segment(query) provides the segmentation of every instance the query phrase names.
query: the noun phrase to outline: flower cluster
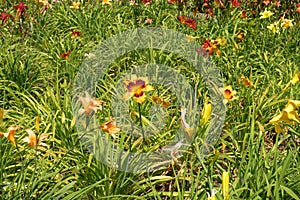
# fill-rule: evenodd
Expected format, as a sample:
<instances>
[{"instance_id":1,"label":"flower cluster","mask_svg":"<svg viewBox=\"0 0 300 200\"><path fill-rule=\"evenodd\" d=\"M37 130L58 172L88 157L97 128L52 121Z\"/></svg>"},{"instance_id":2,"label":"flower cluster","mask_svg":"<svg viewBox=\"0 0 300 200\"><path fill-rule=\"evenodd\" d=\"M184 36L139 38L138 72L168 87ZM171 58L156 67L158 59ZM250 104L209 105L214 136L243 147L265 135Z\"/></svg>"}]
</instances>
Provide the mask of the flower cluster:
<instances>
[{"instance_id":1,"label":"flower cluster","mask_svg":"<svg viewBox=\"0 0 300 200\"><path fill-rule=\"evenodd\" d=\"M225 46L226 44L226 40L221 38L217 38L216 40L212 40L208 39L203 42L202 44L202 48L206 51L207 51L209 55L213 55L213 53L216 53L217 55L221 55L221 50L220 52L219 46Z\"/></svg>"},{"instance_id":2,"label":"flower cluster","mask_svg":"<svg viewBox=\"0 0 300 200\"><path fill-rule=\"evenodd\" d=\"M188 27L193 29L195 30L197 29L197 25L195 20L191 18L189 18L185 16L180 15L180 16L177 17L179 21L183 24L187 25Z\"/></svg>"}]
</instances>

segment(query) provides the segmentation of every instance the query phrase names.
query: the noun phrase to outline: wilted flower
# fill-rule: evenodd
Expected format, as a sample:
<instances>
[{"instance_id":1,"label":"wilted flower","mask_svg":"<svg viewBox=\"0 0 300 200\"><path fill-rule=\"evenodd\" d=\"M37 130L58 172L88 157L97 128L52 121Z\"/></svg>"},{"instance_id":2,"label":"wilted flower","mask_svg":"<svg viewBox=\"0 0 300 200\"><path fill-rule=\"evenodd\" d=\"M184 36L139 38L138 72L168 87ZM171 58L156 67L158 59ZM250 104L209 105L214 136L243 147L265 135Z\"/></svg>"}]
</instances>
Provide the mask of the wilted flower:
<instances>
[{"instance_id":1,"label":"wilted flower","mask_svg":"<svg viewBox=\"0 0 300 200\"><path fill-rule=\"evenodd\" d=\"M150 91L154 89L152 86L148 85L148 81L149 82L147 77L142 77L138 78L134 75L132 75L132 80L124 80L124 83L127 90L127 93L123 96L123 100L125 100L125 101L133 97L135 101L141 104L143 104L146 99L146 95L145 92Z\"/></svg>"},{"instance_id":2,"label":"wilted flower","mask_svg":"<svg viewBox=\"0 0 300 200\"><path fill-rule=\"evenodd\" d=\"M274 13L270 11L265 10L264 12L260 13L261 17L259 18L264 19L271 17Z\"/></svg>"},{"instance_id":3,"label":"wilted flower","mask_svg":"<svg viewBox=\"0 0 300 200\"><path fill-rule=\"evenodd\" d=\"M79 2L74 2L73 2L71 7L70 5L70 8L78 10L81 3Z\"/></svg>"},{"instance_id":4,"label":"wilted flower","mask_svg":"<svg viewBox=\"0 0 300 200\"><path fill-rule=\"evenodd\" d=\"M81 102L83 107L79 109L79 114L82 114L89 115L98 111L96 110L102 110L102 105L104 102L100 100L98 100L92 99L88 92L85 92L86 97L79 97L78 102Z\"/></svg>"},{"instance_id":5,"label":"wilted flower","mask_svg":"<svg viewBox=\"0 0 300 200\"><path fill-rule=\"evenodd\" d=\"M120 131L120 128L117 127L115 122L112 117L109 118L111 119L107 122L100 125L100 128L104 131L109 134L114 138L116 138L116 135L114 135Z\"/></svg>"},{"instance_id":6,"label":"wilted flower","mask_svg":"<svg viewBox=\"0 0 300 200\"><path fill-rule=\"evenodd\" d=\"M27 143L30 147L34 147L38 145L43 146L47 146L47 144L46 143L42 143L42 141L46 139L48 136L48 134L41 134L40 137L37 138L36 134L35 134L32 130L28 129L25 131L28 133L28 137L26 137L22 140Z\"/></svg>"},{"instance_id":7,"label":"wilted flower","mask_svg":"<svg viewBox=\"0 0 300 200\"><path fill-rule=\"evenodd\" d=\"M15 132L21 128L18 126L14 127L12 126L11 125L8 129L7 133L4 133L0 132L0 136L4 136L5 137L15 146L16 146L15 137Z\"/></svg>"}]
</instances>

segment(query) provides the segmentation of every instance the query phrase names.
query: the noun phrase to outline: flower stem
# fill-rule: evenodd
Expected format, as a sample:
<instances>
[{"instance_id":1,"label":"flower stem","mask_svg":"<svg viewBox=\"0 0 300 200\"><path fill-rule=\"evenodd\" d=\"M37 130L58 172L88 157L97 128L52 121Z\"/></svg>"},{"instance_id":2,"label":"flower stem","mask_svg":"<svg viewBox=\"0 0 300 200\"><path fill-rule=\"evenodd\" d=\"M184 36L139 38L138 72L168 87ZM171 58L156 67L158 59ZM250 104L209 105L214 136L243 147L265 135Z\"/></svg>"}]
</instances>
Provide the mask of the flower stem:
<instances>
[{"instance_id":1,"label":"flower stem","mask_svg":"<svg viewBox=\"0 0 300 200\"><path fill-rule=\"evenodd\" d=\"M143 126L142 121L141 108L140 103L138 103L138 104L139 118L141 127L142 129L142 134L143 138L145 138Z\"/></svg>"}]
</instances>

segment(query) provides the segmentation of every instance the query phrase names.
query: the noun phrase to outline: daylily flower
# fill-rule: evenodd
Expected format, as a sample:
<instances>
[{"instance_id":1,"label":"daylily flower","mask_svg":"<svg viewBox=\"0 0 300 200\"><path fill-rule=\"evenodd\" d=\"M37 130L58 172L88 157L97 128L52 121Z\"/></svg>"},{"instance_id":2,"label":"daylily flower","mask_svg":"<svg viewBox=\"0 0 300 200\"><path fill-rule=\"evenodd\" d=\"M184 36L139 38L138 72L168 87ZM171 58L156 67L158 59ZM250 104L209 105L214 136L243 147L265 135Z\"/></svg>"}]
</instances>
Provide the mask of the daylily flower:
<instances>
[{"instance_id":1,"label":"daylily flower","mask_svg":"<svg viewBox=\"0 0 300 200\"><path fill-rule=\"evenodd\" d=\"M215 41L221 46L225 46L227 44L227 40L224 38L217 37L217 39Z\"/></svg>"},{"instance_id":2,"label":"daylily flower","mask_svg":"<svg viewBox=\"0 0 300 200\"><path fill-rule=\"evenodd\" d=\"M112 1L110 0L103 0L102 3L103 6L106 5L112 6Z\"/></svg>"},{"instance_id":3,"label":"daylily flower","mask_svg":"<svg viewBox=\"0 0 300 200\"><path fill-rule=\"evenodd\" d=\"M293 22L292 24L293 20L286 19L282 18L282 22L283 21L281 25L283 28L288 28L293 26Z\"/></svg>"},{"instance_id":4,"label":"daylily flower","mask_svg":"<svg viewBox=\"0 0 300 200\"><path fill-rule=\"evenodd\" d=\"M244 86L248 87L246 86L253 86L253 83L247 78L243 75L241 77L242 82L243 80Z\"/></svg>"},{"instance_id":5,"label":"daylily flower","mask_svg":"<svg viewBox=\"0 0 300 200\"><path fill-rule=\"evenodd\" d=\"M146 25L147 24L152 24L152 19L148 18L145 20Z\"/></svg>"},{"instance_id":6,"label":"daylily flower","mask_svg":"<svg viewBox=\"0 0 300 200\"><path fill-rule=\"evenodd\" d=\"M288 103L282 111L283 112L279 114L272 118L269 122L271 124L272 124L276 125L275 130L278 133L283 132L283 131L282 127L281 129L282 123L293 125L295 125L296 121L298 123L300 123L300 120L299 115L296 110L300 105L300 101L292 100L288 100Z\"/></svg>"},{"instance_id":7,"label":"daylily flower","mask_svg":"<svg viewBox=\"0 0 300 200\"><path fill-rule=\"evenodd\" d=\"M279 1L277 1L275 5L277 6L275 7L280 7L281 6L281 2Z\"/></svg>"},{"instance_id":8,"label":"daylily flower","mask_svg":"<svg viewBox=\"0 0 300 200\"><path fill-rule=\"evenodd\" d=\"M264 0L263 3L267 6L270 2L270 0Z\"/></svg>"},{"instance_id":9,"label":"daylily flower","mask_svg":"<svg viewBox=\"0 0 300 200\"><path fill-rule=\"evenodd\" d=\"M224 200L228 200L229 198L229 173L227 172L223 172L222 175L222 192L224 199Z\"/></svg>"},{"instance_id":10,"label":"daylily flower","mask_svg":"<svg viewBox=\"0 0 300 200\"><path fill-rule=\"evenodd\" d=\"M129 6L133 6L138 4L133 0L130 0L129 4L131 5Z\"/></svg>"},{"instance_id":11,"label":"daylily flower","mask_svg":"<svg viewBox=\"0 0 300 200\"><path fill-rule=\"evenodd\" d=\"M48 8L51 8L51 4L47 1L49 0L38 0L38 4L42 5Z\"/></svg>"},{"instance_id":12,"label":"daylily flower","mask_svg":"<svg viewBox=\"0 0 300 200\"><path fill-rule=\"evenodd\" d=\"M2 24L0 25L4 25L4 24L9 17L11 17L11 15L4 12L2 12L0 18L2 20Z\"/></svg>"},{"instance_id":13,"label":"daylily flower","mask_svg":"<svg viewBox=\"0 0 300 200\"><path fill-rule=\"evenodd\" d=\"M239 41L243 42L244 36L245 36L244 33L238 33L237 36L236 36Z\"/></svg>"},{"instance_id":14,"label":"daylily flower","mask_svg":"<svg viewBox=\"0 0 300 200\"><path fill-rule=\"evenodd\" d=\"M68 59L69 54L70 56L71 51L70 49L69 51L60 55L61 57L66 59L67 61Z\"/></svg>"},{"instance_id":15,"label":"daylily flower","mask_svg":"<svg viewBox=\"0 0 300 200\"><path fill-rule=\"evenodd\" d=\"M23 2L19 2L18 5L12 7L15 9L17 9L17 11L21 13L24 12L27 7Z\"/></svg>"},{"instance_id":16,"label":"daylily flower","mask_svg":"<svg viewBox=\"0 0 300 200\"><path fill-rule=\"evenodd\" d=\"M177 0L167 0L167 4L176 4Z\"/></svg>"},{"instance_id":17,"label":"daylily flower","mask_svg":"<svg viewBox=\"0 0 300 200\"><path fill-rule=\"evenodd\" d=\"M299 12L300 14L300 3L298 4L297 5L297 12Z\"/></svg>"},{"instance_id":18,"label":"daylily flower","mask_svg":"<svg viewBox=\"0 0 300 200\"><path fill-rule=\"evenodd\" d=\"M91 96L87 93L89 92L85 92L86 97L79 97L78 102L81 102L83 107L79 109L79 113L80 115L83 114L87 115L87 116L93 113L96 113L98 109L99 110L102 110L102 105L104 102L100 100L96 100L91 98Z\"/></svg>"},{"instance_id":19,"label":"daylily flower","mask_svg":"<svg viewBox=\"0 0 300 200\"><path fill-rule=\"evenodd\" d=\"M187 16L180 16L182 15L178 16L177 18L182 24L186 24L189 28L191 28L195 30L197 29L197 26L196 21L191 18L185 17Z\"/></svg>"},{"instance_id":20,"label":"daylily flower","mask_svg":"<svg viewBox=\"0 0 300 200\"><path fill-rule=\"evenodd\" d=\"M46 139L48 136L48 134L41 134L39 138L38 139L36 135L32 130L28 129L25 131L28 133L28 137L26 137L22 140L27 143L28 143L30 147L34 147L38 145L43 146L47 146L47 144L46 143L42 143L42 141Z\"/></svg>"},{"instance_id":21,"label":"daylily flower","mask_svg":"<svg viewBox=\"0 0 300 200\"><path fill-rule=\"evenodd\" d=\"M70 8L78 10L81 3L79 2L74 2L73 2L71 7L70 5Z\"/></svg>"},{"instance_id":22,"label":"daylily flower","mask_svg":"<svg viewBox=\"0 0 300 200\"><path fill-rule=\"evenodd\" d=\"M291 81L292 84L294 85L300 81L300 72L296 73L293 77Z\"/></svg>"},{"instance_id":23,"label":"daylily flower","mask_svg":"<svg viewBox=\"0 0 300 200\"><path fill-rule=\"evenodd\" d=\"M142 0L142 4L147 5L148 5L153 1L151 0Z\"/></svg>"},{"instance_id":24,"label":"daylily flower","mask_svg":"<svg viewBox=\"0 0 300 200\"><path fill-rule=\"evenodd\" d=\"M279 31L278 22L273 22L275 23L268 25L270 26L267 26L268 29L274 33L279 33Z\"/></svg>"},{"instance_id":25,"label":"daylily flower","mask_svg":"<svg viewBox=\"0 0 300 200\"><path fill-rule=\"evenodd\" d=\"M260 13L261 17L259 18L264 19L271 17L274 13L270 11L265 10L264 12Z\"/></svg>"},{"instance_id":26,"label":"daylily flower","mask_svg":"<svg viewBox=\"0 0 300 200\"><path fill-rule=\"evenodd\" d=\"M166 101L157 96L152 96L152 100L157 104L161 104L164 108L167 108L170 104L170 102L168 101Z\"/></svg>"},{"instance_id":27,"label":"daylily flower","mask_svg":"<svg viewBox=\"0 0 300 200\"><path fill-rule=\"evenodd\" d=\"M233 0L231 3L233 7L240 7L240 6L242 2L240 2L237 0Z\"/></svg>"},{"instance_id":28,"label":"daylily flower","mask_svg":"<svg viewBox=\"0 0 300 200\"><path fill-rule=\"evenodd\" d=\"M75 38L78 37L82 36L81 35L81 32L80 31L70 30L70 31Z\"/></svg>"},{"instance_id":29,"label":"daylily flower","mask_svg":"<svg viewBox=\"0 0 300 200\"><path fill-rule=\"evenodd\" d=\"M124 80L124 83L127 90L127 93L123 96L123 100L125 100L125 101L133 97L135 101L141 104L143 104L146 99L146 95L145 92L150 91L155 89L152 86L148 85L148 81L149 82L147 77L142 77L138 78L134 75L132 75L132 80Z\"/></svg>"},{"instance_id":30,"label":"daylily flower","mask_svg":"<svg viewBox=\"0 0 300 200\"><path fill-rule=\"evenodd\" d=\"M18 126L15 127L11 126L8 128L8 132L6 133L1 132L0 135L0 136L4 136L5 137L15 146L16 146L15 137L15 132L21 128Z\"/></svg>"},{"instance_id":31,"label":"daylily flower","mask_svg":"<svg viewBox=\"0 0 300 200\"><path fill-rule=\"evenodd\" d=\"M209 39L205 41L204 41L202 45L202 48L206 50L209 54L209 55L213 55L211 54L216 53L217 55L221 55L221 51L218 49L217 44L218 46L218 41L212 41Z\"/></svg>"},{"instance_id":32,"label":"daylily flower","mask_svg":"<svg viewBox=\"0 0 300 200\"><path fill-rule=\"evenodd\" d=\"M116 135L114 135L120 131L120 128L117 127L115 122L112 117L109 118L111 119L107 122L100 125L100 128L104 131L109 134L114 138L116 138Z\"/></svg>"},{"instance_id":33,"label":"daylily flower","mask_svg":"<svg viewBox=\"0 0 300 200\"><path fill-rule=\"evenodd\" d=\"M247 18L247 11L244 10L244 12L243 10L240 16L240 18Z\"/></svg>"},{"instance_id":34,"label":"daylily flower","mask_svg":"<svg viewBox=\"0 0 300 200\"><path fill-rule=\"evenodd\" d=\"M233 90L231 85L228 86L225 86L227 87L221 89L221 90L223 93L225 100L224 98L224 103L227 103L229 101L235 100L239 97L235 96L236 95L236 91Z\"/></svg>"}]
</instances>

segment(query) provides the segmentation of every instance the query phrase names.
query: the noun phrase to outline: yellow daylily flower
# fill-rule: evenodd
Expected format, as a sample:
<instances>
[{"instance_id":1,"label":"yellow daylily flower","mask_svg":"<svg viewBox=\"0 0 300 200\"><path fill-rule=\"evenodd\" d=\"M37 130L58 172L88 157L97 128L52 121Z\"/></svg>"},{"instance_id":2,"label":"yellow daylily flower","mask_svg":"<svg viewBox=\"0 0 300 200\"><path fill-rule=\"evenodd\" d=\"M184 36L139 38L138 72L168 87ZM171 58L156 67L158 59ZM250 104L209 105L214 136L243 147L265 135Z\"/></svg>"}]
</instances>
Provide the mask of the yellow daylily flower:
<instances>
[{"instance_id":1,"label":"yellow daylily flower","mask_svg":"<svg viewBox=\"0 0 300 200\"><path fill-rule=\"evenodd\" d=\"M217 41L220 46L225 46L227 44L227 40L224 38L216 37L218 38L214 41Z\"/></svg>"},{"instance_id":2,"label":"yellow daylily flower","mask_svg":"<svg viewBox=\"0 0 300 200\"><path fill-rule=\"evenodd\" d=\"M281 25L283 28L288 28L293 26L293 22L292 24L293 20L286 19L282 18L282 22L283 21Z\"/></svg>"},{"instance_id":3,"label":"yellow daylily flower","mask_svg":"<svg viewBox=\"0 0 300 200\"><path fill-rule=\"evenodd\" d=\"M238 99L238 98L239 97L235 96L237 92L233 90L231 85L227 86L225 88L221 88L221 92L223 93L225 99L224 100L225 105L228 101L232 101Z\"/></svg>"},{"instance_id":4,"label":"yellow daylily flower","mask_svg":"<svg viewBox=\"0 0 300 200\"><path fill-rule=\"evenodd\" d=\"M261 17L259 18L264 19L271 17L274 13L270 11L265 10L264 12L260 13Z\"/></svg>"},{"instance_id":5,"label":"yellow daylily flower","mask_svg":"<svg viewBox=\"0 0 300 200\"><path fill-rule=\"evenodd\" d=\"M79 2L74 2L73 2L71 7L70 5L70 8L78 10L81 3Z\"/></svg>"},{"instance_id":6,"label":"yellow daylily flower","mask_svg":"<svg viewBox=\"0 0 300 200\"><path fill-rule=\"evenodd\" d=\"M300 72L298 73L296 73L293 77L291 81L292 84L294 85L300 81Z\"/></svg>"}]
</instances>

